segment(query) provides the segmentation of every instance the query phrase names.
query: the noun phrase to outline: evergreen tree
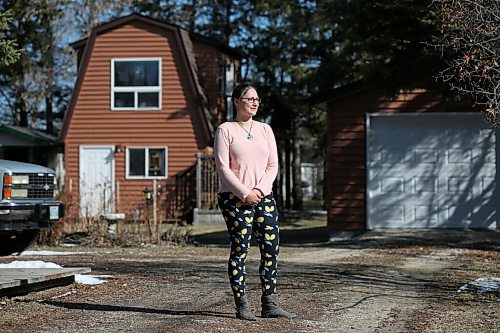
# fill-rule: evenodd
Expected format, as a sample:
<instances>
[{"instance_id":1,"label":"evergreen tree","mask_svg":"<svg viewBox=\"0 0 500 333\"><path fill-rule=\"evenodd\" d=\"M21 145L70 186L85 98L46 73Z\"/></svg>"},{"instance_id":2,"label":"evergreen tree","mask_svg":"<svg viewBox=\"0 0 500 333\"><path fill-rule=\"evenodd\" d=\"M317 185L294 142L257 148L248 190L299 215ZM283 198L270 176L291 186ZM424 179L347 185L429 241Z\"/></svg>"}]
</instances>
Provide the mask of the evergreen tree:
<instances>
[{"instance_id":1,"label":"evergreen tree","mask_svg":"<svg viewBox=\"0 0 500 333\"><path fill-rule=\"evenodd\" d=\"M132 0L130 6L131 12L136 12L149 17L162 20L171 24L175 24L191 31L195 31L195 24L197 17L198 10L203 7L205 0L196 1L194 0L163 1L157 0L149 1L151 0Z\"/></svg>"},{"instance_id":2,"label":"evergreen tree","mask_svg":"<svg viewBox=\"0 0 500 333\"><path fill-rule=\"evenodd\" d=\"M437 13L430 6L431 0L416 1L412 0L385 0L375 1L353 0L318 0L319 29L322 37L311 45L311 51L319 56L321 63L314 77L318 84L319 90L345 83L361 78L386 94L391 95L402 89L435 86L435 75L443 65L441 54L428 45L440 37L440 28Z\"/></svg>"},{"instance_id":3,"label":"evergreen tree","mask_svg":"<svg viewBox=\"0 0 500 333\"><path fill-rule=\"evenodd\" d=\"M302 192L300 176L301 155L300 150L302 137L299 133L299 129L305 125L306 115L309 109L304 101L304 97L308 94L308 78L311 74L315 62L308 52L308 45L314 36L315 7L313 2L307 1L278 1L260 1L256 2L253 24L254 28L252 43L248 43L249 67L251 68L250 77L260 85L259 93L263 95L264 101L261 112L271 117L273 127L281 143L281 147L284 152L284 158L282 162L284 173L281 178L286 180L285 207L297 209L302 209ZM291 174L285 174L291 169Z\"/></svg>"},{"instance_id":4,"label":"evergreen tree","mask_svg":"<svg viewBox=\"0 0 500 333\"><path fill-rule=\"evenodd\" d=\"M10 11L3 12L5 13L0 12L0 65L7 66L14 63L19 60L22 50L18 49L18 43L14 40L10 40L5 38L5 33L9 28L9 24L12 20L12 15Z\"/></svg>"},{"instance_id":5,"label":"evergreen tree","mask_svg":"<svg viewBox=\"0 0 500 333\"><path fill-rule=\"evenodd\" d=\"M71 28L71 33L76 34L79 38L88 37L92 29L96 26L102 23L119 17L128 11L134 0L122 0L118 1L112 0L68 0L64 7L68 14L66 17L67 21L66 22ZM161 1L140 1L143 2L159 3Z\"/></svg>"},{"instance_id":6,"label":"evergreen tree","mask_svg":"<svg viewBox=\"0 0 500 333\"><path fill-rule=\"evenodd\" d=\"M119 16L126 7L127 1L118 2L110 0L89 1L83 0L76 1L70 0L36 0L28 2L17 0L1 0L0 5L0 12L9 9L12 14L12 27L4 37L16 41L25 51L17 62L10 66L0 66L0 103L4 113L2 118L3 122L23 126L44 129L49 133L55 134L59 128L70 97L76 75L76 68L75 61L68 43L72 40L85 37L89 33L91 28L104 19Z\"/></svg>"},{"instance_id":7,"label":"evergreen tree","mask_svg":"<svg viewBox=\"0 0 500 333\"><path fill-rule=\"evenodd\" d=\"M0 66L0 92L2 95L0 101L3 109L11 110L11 114L4 114L3 121L9 119L14 125L27 126L29 117L33 111L32 103L30 91L35 91L37 87L36 83L31 80L27 79L29 75L36 66L37 62L36 54L38 50L39 43L37 41L39 27L33 14L35 11L32 6L22 1L5 0L0 3L0 13L9 9L12 14L12 27L6 34L6 39L15 40L24 51L18 61L8 66Z\"/></svg>"}]
</instances>

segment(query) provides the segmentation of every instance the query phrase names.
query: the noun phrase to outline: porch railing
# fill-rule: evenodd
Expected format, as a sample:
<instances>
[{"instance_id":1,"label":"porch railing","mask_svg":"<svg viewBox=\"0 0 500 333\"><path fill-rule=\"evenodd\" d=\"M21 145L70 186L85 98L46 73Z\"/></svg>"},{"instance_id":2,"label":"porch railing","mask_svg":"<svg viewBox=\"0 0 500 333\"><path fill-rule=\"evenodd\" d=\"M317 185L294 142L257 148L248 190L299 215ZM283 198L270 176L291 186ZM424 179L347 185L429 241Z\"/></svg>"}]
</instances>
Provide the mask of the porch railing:
<instances>
[{"instance_id":1,"label":"porch railing","mask_svg":"<svg viewBox=\"0 0 500 333\"><path fill-rule=\"evenodd\" d=\"M167 183L166 188L167 195L166 198L166 216L168 220L180 220L189 221L195 204L196 204L196 164L193 165L176 176L173 182Z\"/></svg>"},{"instance_id":2,"label":"porch railing","mask_svg":"<svg viewBox=\"0 0 500 333\"><path fill-rule=\"evenodd\" d=\"M197 160L196 167L196 207L203 210L218 209L217 200L217 196L219 184L219 179L214 160L213 154L207 154L197 153L196 156Z\"/></svg>"},{"instance_id":3,"label":"porch railing","mask_svg":"<svg viewBox=\"0 0 500 333\"><path fill-rule=\"evenodd\" d=\"M219 180L212 154L196 153L196 163L181 173L176 176L173 182L167 184L166 211L167 218L173 220L182 220L192 223L194 208L205 210L217 209L217 195L219 184Z\"/></svg>"}]
</instances>

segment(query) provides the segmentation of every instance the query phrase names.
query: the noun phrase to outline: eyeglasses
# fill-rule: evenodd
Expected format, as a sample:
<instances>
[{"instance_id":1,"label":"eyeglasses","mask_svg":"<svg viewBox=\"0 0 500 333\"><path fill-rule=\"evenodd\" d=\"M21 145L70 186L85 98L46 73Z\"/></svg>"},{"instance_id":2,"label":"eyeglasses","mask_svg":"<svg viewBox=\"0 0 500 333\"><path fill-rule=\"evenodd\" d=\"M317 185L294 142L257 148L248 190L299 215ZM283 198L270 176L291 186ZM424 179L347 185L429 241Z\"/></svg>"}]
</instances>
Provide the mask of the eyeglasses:
<instances>
[{"instance_id":1,"label":"eyeglasses","mask_svg":"<svg viewBox=\"0 0 500 333\"><path fill-rule=\"evenodd\" d=\"M263 101L259 98L252 97L250 98L240 98L240 99L245 101L245 102L253 104L254 102L255 104L255 102L260 104Z\"/></svg>"}]
</instances>

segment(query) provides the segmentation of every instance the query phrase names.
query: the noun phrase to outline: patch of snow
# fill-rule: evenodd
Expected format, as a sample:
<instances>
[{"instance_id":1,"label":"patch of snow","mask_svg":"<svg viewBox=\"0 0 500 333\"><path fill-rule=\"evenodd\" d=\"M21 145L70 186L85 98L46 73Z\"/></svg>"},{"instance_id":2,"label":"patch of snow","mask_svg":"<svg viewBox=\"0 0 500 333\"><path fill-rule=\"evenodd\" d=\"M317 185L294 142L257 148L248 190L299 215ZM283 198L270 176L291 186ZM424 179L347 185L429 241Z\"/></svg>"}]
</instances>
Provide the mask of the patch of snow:
<instances>
[{"instance_id":1,"label":"patch of snow","mask_svg":"<svg viewBox=\"0 0 500 333\"><path fill-rule=\"evenodd\" d=\"M492 277L481 277L462 286L456 291L462 292L470 290L475 291L478 293L496 292L500 292L500 278Z\"/></svg>"},{"instance_id":2,"label":"patch of snow","mask_svg":"<svg viewBox=\"0 0 500 333\"><path fill-rule=\"evenodd\" d=\"M35 261L13 261L13 262L6 264L0 264L0 269L3 268L62 268L62 266L56 264L51 262Z\"/></svg>"},{"instance_id":3,"label":"patch of snow","mask_svg":"<svg viewBox=\"0 0 500 333\"><path fill-rule=\"evenodd\" d=\"M80 244L72 243L65 243L61 244L61 246L66 247L76 247L80 246Z\"/></svg>"},{"instance_id":4,"label":"patch of snow","mask_svg":"<svg viewBox=\"0 0 500 333\"><path fill-rule=\"evenodd\" d=\"M99 284L106 282L106 280L102 280L112 277L113 276L105 275L82 275L78 274L76 275L75 276L75 283L84 284L94 285Z\"/></svg>"},{"instance_id":5,"label":"patch of snow","mask_svg":"<svg viewBox=\"0 0 500 333\"><path fill-rule=\"evenodd\" d=\"M5 264L0 264L0 269L5 268L62 268L62 266L56 264L51 262L37 261L15 261ZM91 284L91 285L104 283L108 279L114 277L110 275L87 275L75 274L75 283L84 284Z\"/></svg>"}]
</instances>

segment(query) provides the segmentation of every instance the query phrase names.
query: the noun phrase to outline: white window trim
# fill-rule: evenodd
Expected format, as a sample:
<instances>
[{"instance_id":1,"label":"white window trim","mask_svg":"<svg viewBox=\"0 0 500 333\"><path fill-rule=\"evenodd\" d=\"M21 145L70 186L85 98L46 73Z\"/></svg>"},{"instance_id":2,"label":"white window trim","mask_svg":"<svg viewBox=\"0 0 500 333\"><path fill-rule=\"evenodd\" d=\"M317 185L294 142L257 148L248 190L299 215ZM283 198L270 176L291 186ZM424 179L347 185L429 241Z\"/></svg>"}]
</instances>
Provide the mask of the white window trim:
<instances>
[{"instance_id":1,"label":"white window trim","mask_svg":"<svg viewBox=\"0 0 500 333\"><path fill-rule=\"evenodd\" d=\"M130 146L126 148L126 160L125 167L126 179L168 179L168 146ZM149 171L149 149L165 149L165 176L148 176L147 174ZM145 168L146 176L133 176L129 175L129 166L130 156L129 149L145 149Z\"/></svg>"},{"instance_id":2,"label":"white window trim","mask_svg":"<svg viewBox=\"0 0 500 333\"><path fill-rule=\"evenodd\" d=\"M162 58L111 58L111 100L111 111L140 111L157 110L161 110L162 106ZM115 81L114 83L115 73L115 63L120 61L158 61L158 76L159 74L158 83L158 87L149 87L145 86L141 87L115 87ZM158 92L158 96L159 100L158 107L141 107L143 108L137 106L138 100L137 92ZM114 92L134 92L134 107L114 107Z\"/></svg>"}]
</instances>

